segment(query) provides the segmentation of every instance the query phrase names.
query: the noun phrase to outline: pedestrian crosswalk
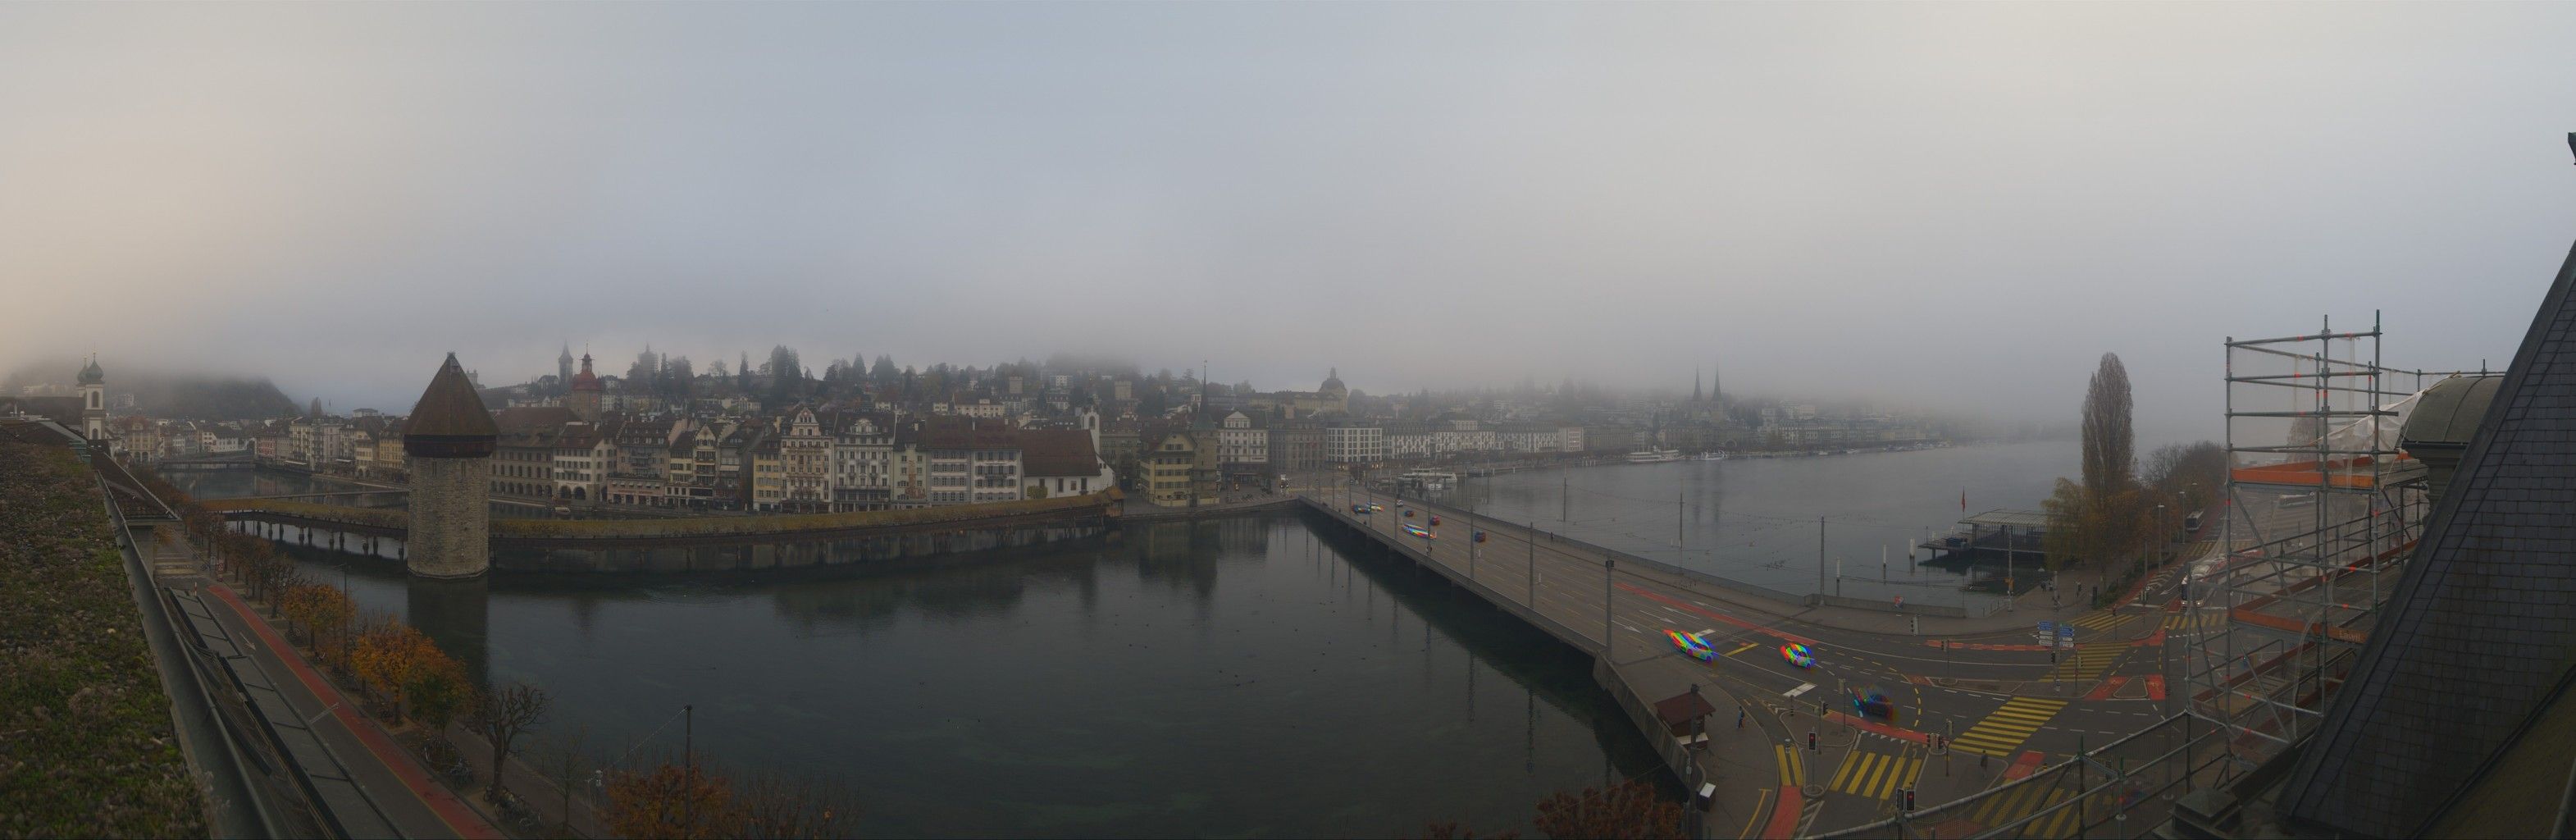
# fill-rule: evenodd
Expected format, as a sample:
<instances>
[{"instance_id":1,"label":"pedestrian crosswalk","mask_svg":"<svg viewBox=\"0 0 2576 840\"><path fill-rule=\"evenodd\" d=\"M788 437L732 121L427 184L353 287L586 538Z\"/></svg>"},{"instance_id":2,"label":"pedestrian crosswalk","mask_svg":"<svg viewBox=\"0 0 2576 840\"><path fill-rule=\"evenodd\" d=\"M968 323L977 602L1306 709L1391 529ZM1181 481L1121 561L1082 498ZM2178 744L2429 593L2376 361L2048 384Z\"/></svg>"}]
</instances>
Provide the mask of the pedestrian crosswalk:
<instances>
[{"instance_id":1,"label":"pedestrian crosswalk","mask_svg":"<svg viewBox=\"0 0 2576 840\"><path fill-rule=\"evenodd\" d=\"M1956 748L1967 752L1999 757L2008 755L2051 719L2061 709L2067 705L2067 701L2037 698L2018 697L2009 701L1975 726L1949 741Z\"/></svg>"},{"instance_id":2,"label":"pedestrian crosswalk","mask_svg":"<svg viewBox=\"0 0 2576 840\"><path fill-rule=\"evenodd\" d=\"M2071 651L2061 649L2057 653L2057 662L2050 675L2050 679L2077 681L2092 680L2106 672L2123 656L2133 650L2129 645L2118 643L2094 643L2080 646Z\"/></svg>"},{"instance_id":3,"label":"pedestrian crosswalk","mask_svg":"<svg viewBox=\"0 0 2576 840\"><path fill-rule=\"evenodd\" d=\"M2084 816L2083 810L2070 801L2076 796L2045 779L2033 781L1991 792L1970 811L1970 818L1990 829L2027 818L2032 818L2012 831L1997 833L1991 836L2037 838L2071 838ZM2065 806L2054 811L2047 810L2061 804ZM2093 814L2097 820L2102 812L2098 811Z\"/></svg>"},{"instance_id":4,"label":"pedestrian crosswalk","mask_svg":"<svg viewBox=\"0 0 2576 840\"><path fill-rule=\"evenodd\" d=\"M1782 787L1803 787L1806 783L1803 751L1790 745L1775 744L1775 751L1778 762L1779 780Z\"/></svg>"},{"instance_id":5,"label":"pedestrian crosswalk","mask_svg":"<svg viewBox=\"0 0 2576 840\"><path fill-rule=\"evenodd\" d=\"M2107 632L2128 623L2136 615L2105 611L2090 614L2065 622L2078 627L2085 628L2099 632Z\"/></svg>"},{"instance_id":6,"label":"pedestrian crosswalk","mask_svg":"<svg viewBox=\"0 0 2576 840\"><path fill-rule=\"evenodd\" d=\"M2199 630L2211 630L2223 628L2229 618L2224 611L2206 611L2208 612L2187 613L2168 616L2164 624L2165 629L2177 632Z\"/></svg>"},{"instance_id":7,"label":"pedestrian crosswalk","mask_svg":"<svg viewBox=\"0 0 2576 840\"><path fill-rule=\"evenodd\" d=\"M1875 800L1885 800L1900 790L1914 785L1921 773L1923 762L1919 756L1911 756L1911 750L1894 754L1856 751L1849 755L1833 777L1829 786L1833 790Z\"/></svg>"}]
</instances>

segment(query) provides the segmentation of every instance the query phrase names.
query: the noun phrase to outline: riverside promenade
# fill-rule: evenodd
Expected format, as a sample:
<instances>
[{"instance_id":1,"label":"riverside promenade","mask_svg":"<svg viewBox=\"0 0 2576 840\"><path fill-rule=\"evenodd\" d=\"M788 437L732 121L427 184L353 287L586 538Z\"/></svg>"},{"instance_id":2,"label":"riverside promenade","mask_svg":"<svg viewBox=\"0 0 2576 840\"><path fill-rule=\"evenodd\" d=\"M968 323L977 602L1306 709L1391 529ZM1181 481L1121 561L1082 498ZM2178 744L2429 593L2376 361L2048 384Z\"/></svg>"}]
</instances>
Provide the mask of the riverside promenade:
<instances>
[{"instance_id":1,"label":"riverside promenade","mask_svg":"<svg viewBox=\"0 0 2576 840\"><path fill-rule=\"evenodd\" d=\"M1687 789L1709 791L1695 831L1701 837L1787 837L1799 835L1816 813L1819 779L1808 768L1826 748L1849 748L1865 735L1925 747L1925 734L1863 723L1817 702L1833 696L1825 691L1783 693L1729 675L1677 652L1664 631L1703 632L1722 655L1735 656L1792 642L1814 644L1819 629L1876 646L1921 650L1925 637L1976 638L2026 633L2030 621L2057 613L2041 593L2026 593L2013 610L1975 619L1782 602L1665 571L1653 564L1544 532L1410 499L1403 504L1419 513L1407 519L1393 497L1341 488L1299 496L1309 508L1467 590L1595 658L1595 680L1619 702L1643 737ZM1674 736L1655 710L1656 703L1695 691L1716 711L1705 719L1707 739L1692 745ZM1432 531L1431 539L1405 533L1403 522ZM1384 509L1364 516L1351 508L1373 502ZM1478 528L1488 536L1481 545L1472 539Z\"/></svg>"}]
</instances>

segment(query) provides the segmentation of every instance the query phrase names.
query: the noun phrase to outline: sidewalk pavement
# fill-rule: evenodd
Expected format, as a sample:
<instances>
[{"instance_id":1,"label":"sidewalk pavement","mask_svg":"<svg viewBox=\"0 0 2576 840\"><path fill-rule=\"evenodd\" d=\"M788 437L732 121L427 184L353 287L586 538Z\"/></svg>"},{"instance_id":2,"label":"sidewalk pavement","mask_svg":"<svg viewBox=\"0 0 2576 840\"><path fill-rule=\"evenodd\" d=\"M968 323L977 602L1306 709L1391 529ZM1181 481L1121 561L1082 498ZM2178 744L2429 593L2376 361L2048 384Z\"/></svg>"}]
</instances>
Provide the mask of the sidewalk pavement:
<instances>
[{"instance_id":1,"label":"sidewalk pavement","mask_svg":"<svg viewBox=\"0 0 2576 840\"><path fill-rule=\"evenodd\" d=\"M562 787L531 761L544 762L548 733L541 730L515 739L507 773L506 788L518 796L535 818L534 825L522 829L546 837L563 833L565 800ZM481 791L488 787L492 755L490 744L482 737L471 732L461 722L451 724L447 736L474 774L476 783L468 786L467 803L488 820L500 825L504 820L495 807L481 799ZM591 788L589 781L597 767L586 767L576 781L569 801L572 815L568 833L572 836L598 838L614 836L607 830L598 799L605 793ZM596 764L598 759L592 755L585 764Z\"/></svg>"},{"instance_id":2,"label":"sidewalk pavement","mask_svg":"<svg viewBox=\"0 0 2576 840\"><path fill-rule=\"evenodd\" d=\"M356 783L404 838L501 838L506 836L454 794L441 786L387 732L359 712L358 707L308 664L270 624L226 585L210 578L199 591L213 595L206 601L228 607L214 611L215 618L237 639L257 641L246 646L260 667L274 674L292 675L275 688L345 765Z\"/></svg>"}]
</instances>

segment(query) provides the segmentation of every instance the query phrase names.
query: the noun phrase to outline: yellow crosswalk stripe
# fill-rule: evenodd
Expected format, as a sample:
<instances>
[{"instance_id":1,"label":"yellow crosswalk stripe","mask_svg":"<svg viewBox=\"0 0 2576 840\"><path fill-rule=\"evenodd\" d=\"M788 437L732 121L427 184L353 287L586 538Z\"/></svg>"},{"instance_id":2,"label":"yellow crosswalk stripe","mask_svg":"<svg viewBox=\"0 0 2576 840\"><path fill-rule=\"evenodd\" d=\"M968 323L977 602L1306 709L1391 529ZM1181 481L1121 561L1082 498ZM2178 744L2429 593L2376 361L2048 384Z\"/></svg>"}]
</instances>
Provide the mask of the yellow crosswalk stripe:
<instances>
[{"instance_id":1,"label":"yellow crosswalk stripe","mask_svg":"<svg viewBox=\"0 0 2576 840\"><path fill-rule=\"evenodd\" d=\"M2025 818L2030 820L2005 835L2029 838L2060 838L2073 836L2079 824L2089 816L2097 818L2109 814L2116 805L2116 797L2097 795L2088 809L2072 803L2075 795L2048 782L2038 781L1992 792L1969 812L1972 819L1991 830Z\"/></svg>"},{"instance_id":2,"label":"yellow crosswalk stripe","mask_svg":"<svg viewBox=\"0 0 2576 840\"><path fill-rule=\"evenodd\" d=\"M2046 787L2044 782L2034 782L1988 795L1972 814L1976 822L1989 826L1999 825L2029 812L2028 804L2037 800L2039 793Z\"/></svg>"},{"instance_id":3,"label":"yellow crosswalk stripe","mask_svg":"<svg viewBox=\"0 0 2576 840\"><path fill-rule=\"evenodd\" d=\"M1884 800L1919 779L1923 762L1921 758L1902 754L1887 754L1856 752L1850 755L1834 776L1829 785L1831 789L1872 799Z\"/></svg>"},{"instance_id":4,"label":"yellow crosswalk stripe","mask_svg":"<svg viewBox=\"0 0 2576 840\"><path fill-rule=\"evenodd\" d=\"M2167 616L2164 626L2168 631L2177 631L2222 628L2227 622L2227 614L2218 612Z\"/></svg>"},{"instance_id":5,"label":"yellow crosswalk stripe","mask_svg":"<svg viewBox=\"0 0 2576 840\"><path fill-rule=\"evenodd\" d=\"M1775 744L1775 752L1778 758L1780 783L1784 787L1803 787L1806 782L1802 751L1797 747Z\"/></svg>"},{"instance_id":6,"label":"yellow crosswalk stripe","mask_svg":"<svg viewBox=\"0 0 2576 840\"><path fill-rule=\"evenodd\" d=\"M1913 787L1919 777L1923 761L1919 758L1899 758L1895 761L1883 784L1882 784L1873 798L1886 799L1896 794L1898 790Z\"/></svg>"},{"instance_id":7,"label":"yellow crosswalk stripe","mask_svg":"<svg viewBox=\"0 0 2576 840\"><path fill-rule=\"evenodd\" d=\"M1853 773L1854 768L1867 763L1875 755L1868 753L1855 753L1845 761L1832 780L1829 786L1834 789L1841 790L1847 790L1846 783Z\"/></svg>"},{"instance_id":8,"label":"yellow crosswalk stripe","mask_svg":"<svg viewBox=\"0 0 2576 840\"><path fill-rule=\"evenodd\" d=\"M1999 757L2006 756L2046 724L2068 701L2035 698L2014 698L1975 726L1949 741L1964 751Z\"/></svg>"},{"instance_id":9,"label":"yellow crosswalk stripe","mask_svg":"<svg viewBox=\"0 0 2576 840\"><path fill-rule=\"evenodd\" d=\"M2100 631L2111 630L2128 622L2135 615L2109 612L2103 612L2081 617L2068 622L2077 626Z\"/></svg>"},{"instance_id":10,"label":"yellow crosswalk stripe","mask_svg":"<svg viewBox=\"0 0 2576 840\"><path fill-rule=\"evenodd\" d=\"M2127 645L2097 643L2078 647L2072 651L2060 651L2058 663L2051 673L2051 678L2061 680L2086 680L2096 678L2111 668L2116 661L2132 649Z\"/></svg>"},{"instance_id":11,"label":"yellow crosswalk stripe","mask_svg":"<svg viewBox=\"0 0 2576 840\"><path fill-rule=\"evenodd\" d=\"M2073 825L2080 817L2079 809L2069 806L2025 825L2023 832L2024 836L2053 838L2073 836ZM2067 802L2072 796L2063 790L2051 789L2042 808L2058 806Z\"/></svg>"}]
</instances>

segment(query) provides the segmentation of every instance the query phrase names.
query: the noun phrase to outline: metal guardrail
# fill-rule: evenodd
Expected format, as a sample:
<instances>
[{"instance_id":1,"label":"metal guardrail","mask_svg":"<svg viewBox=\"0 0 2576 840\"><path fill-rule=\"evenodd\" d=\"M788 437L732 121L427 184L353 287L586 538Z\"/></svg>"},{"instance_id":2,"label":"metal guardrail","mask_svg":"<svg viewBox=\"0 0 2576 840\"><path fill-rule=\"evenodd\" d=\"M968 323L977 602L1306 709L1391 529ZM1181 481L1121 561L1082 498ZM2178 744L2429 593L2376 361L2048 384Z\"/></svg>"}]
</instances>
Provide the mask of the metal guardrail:
<instances>
[{"instance_id":1,"label":"metal guardrail","mask_svg":"<svg viewBox=\"0 0 2576 840\"><path fill-rule=\"evenodd\" d=\"M2078 837L2141 837L2151 835L2170 813L2173 801L2227 759L2222 749L2195 761L2193 750L2214 738L2224 741L2225 729L2200 720L2201 730L2190 731L2195 719L2180 713L2107 745L1968 796L1882 820L1816 836L1820 838L1933 838L1940 827L1965 820L1976 829L1962 836L1977 838L2017 836L2038 829L2070 827ZM2129 765L2128 755L2150 737L2181 734L2184 742ZM2040 804L2019 813L2001 813L1989 803L2012 802L2003 796ZM2033 786L2070 788L2074 791L2058 798L2032 793ZM1979 814L2003 818L1990 823L1974 819Z\"/></svg>"},{"instance_id":2,"label":"metal guardrail","mask_svg":"<svg viewBox=\"0 0 2576 840\"><path fill-rule=\"evenodd\" d=\"M191 746L197 770L206 774L219 799L210 810L218 824L209 828L227 834L249 827L268 837L296 836L298 826L289 822L279 805L310 807L318 798L298 802L274 803L280 792L265 784L253 784L273 770L273 760L264 758L216 696L241 697L238 683L214 681L204 661L203 645L191 634L187 642L180 641L167 592L157 585L152 571L143 563L141 547L134 543L125 515L103 477L95 476L132 587L145 636L152 648L165 690L173 705L173 728ZM221 754L204 749L220 744ZM311 796L310 784L304 784L304 793ZM169 660L184 660L184 668ZM226 804L242 806L246 814Z\"/></svg>"},{"instance_id":3,"label":"metal guardrail","mask_svg":"<svg viewBox=\"0 0 2576 840\"><path fill-rule=\"evenodd\" d=\"M1297 498L1306 505L1366 534L1372 541L1415 560L1416 564L1433 570L1500 609L1510 613L1576 649L1592 655L1595 663L1592 672L1595 684L1606 691L1669 771L1686 783L1695 777L1693 757L1685 746L1666 731L1649 704L1643 701L1607 658L1602 656L1605 645L1540 612L1534 605L1510 598L1415 546L1372 528L1346 512L1301 493Z\"/></svg>"}]
</instances>

